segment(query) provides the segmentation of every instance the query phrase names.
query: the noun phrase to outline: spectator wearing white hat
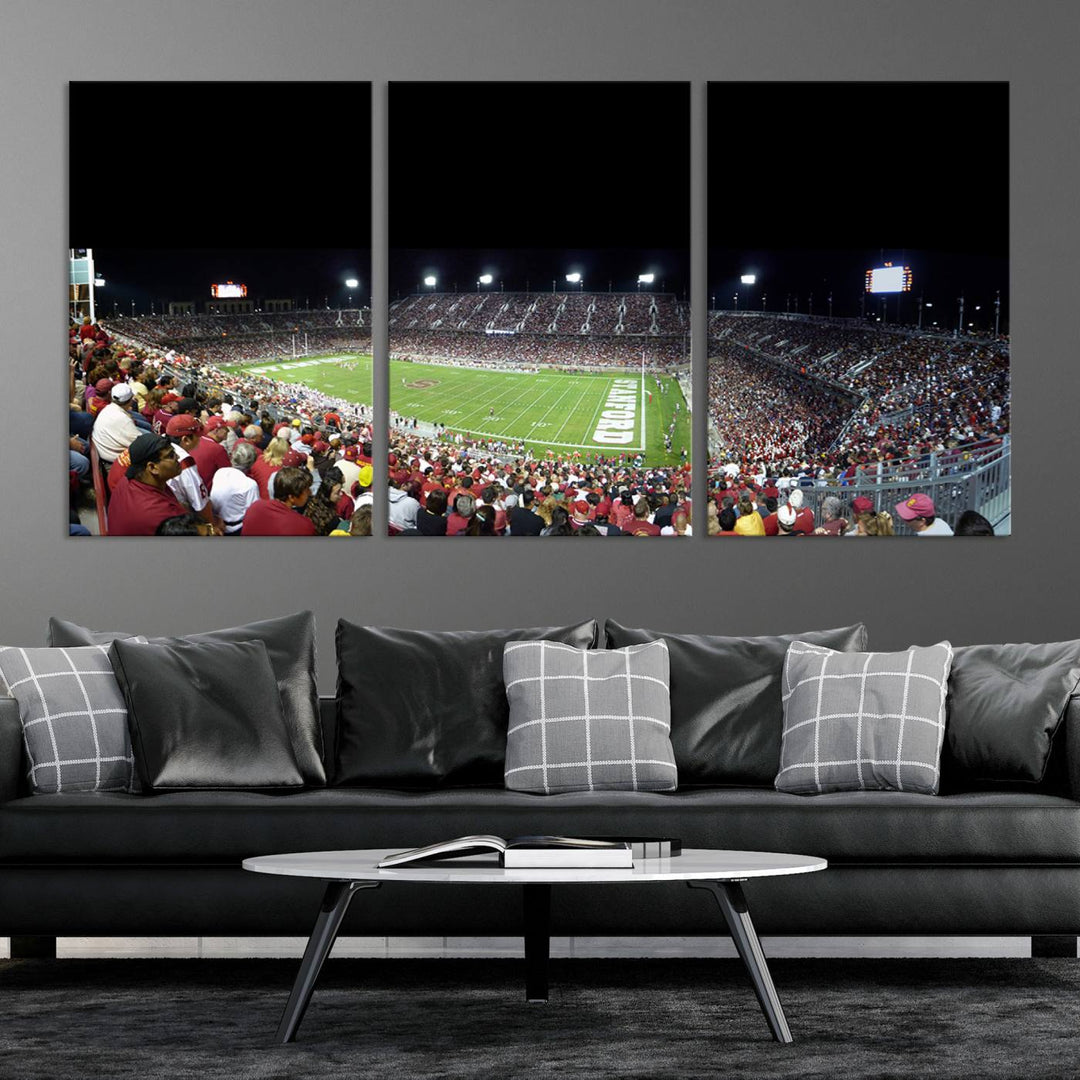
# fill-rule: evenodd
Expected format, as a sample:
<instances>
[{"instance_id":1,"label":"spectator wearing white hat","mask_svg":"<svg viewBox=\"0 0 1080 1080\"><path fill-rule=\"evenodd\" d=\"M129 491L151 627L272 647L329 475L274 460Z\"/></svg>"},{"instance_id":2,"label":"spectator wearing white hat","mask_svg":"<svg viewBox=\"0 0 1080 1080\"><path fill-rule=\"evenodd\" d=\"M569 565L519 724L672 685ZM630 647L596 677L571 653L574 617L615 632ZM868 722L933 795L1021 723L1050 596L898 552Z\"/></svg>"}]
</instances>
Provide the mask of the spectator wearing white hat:
<instances>
[{"instance_id":1,"label":"spectator wearing white hat","mask_svg":"<svg viewBox=\"0 0 1080 1080\"><path fill-rule=\"evenodd\" d=\"M105 464L111 464L122 451L128 448L141 433L132 416L135 398L128 384L120 383L113 386L110 392L111 400L97 413L91 437L100 458Z\"/></svg>"}]
</instances>

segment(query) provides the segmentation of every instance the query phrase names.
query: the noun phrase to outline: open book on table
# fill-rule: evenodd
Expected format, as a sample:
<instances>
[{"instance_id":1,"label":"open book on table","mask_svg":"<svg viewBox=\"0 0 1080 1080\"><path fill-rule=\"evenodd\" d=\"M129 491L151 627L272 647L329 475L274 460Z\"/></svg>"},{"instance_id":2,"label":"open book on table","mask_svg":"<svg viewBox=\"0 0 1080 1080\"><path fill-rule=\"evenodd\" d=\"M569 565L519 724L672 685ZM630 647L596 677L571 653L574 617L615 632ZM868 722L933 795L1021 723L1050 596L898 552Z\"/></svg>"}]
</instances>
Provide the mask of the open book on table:
<instances>
[{"instance_id":1,"label":"open book on table","mask_svg":"<svg viewBox=\"0 0 1080 1080\"><path fill-rule=\"evenodd\" d=\"M453 839L389 855L378 863L379 868L403 866L421 861L432 861L488 853L497 853L501 865L506 868L629 868L633 866L633 849L630 841L549 836L526 836L507 839L492 835L473 835Z\"/></svg>"}]
</instances>

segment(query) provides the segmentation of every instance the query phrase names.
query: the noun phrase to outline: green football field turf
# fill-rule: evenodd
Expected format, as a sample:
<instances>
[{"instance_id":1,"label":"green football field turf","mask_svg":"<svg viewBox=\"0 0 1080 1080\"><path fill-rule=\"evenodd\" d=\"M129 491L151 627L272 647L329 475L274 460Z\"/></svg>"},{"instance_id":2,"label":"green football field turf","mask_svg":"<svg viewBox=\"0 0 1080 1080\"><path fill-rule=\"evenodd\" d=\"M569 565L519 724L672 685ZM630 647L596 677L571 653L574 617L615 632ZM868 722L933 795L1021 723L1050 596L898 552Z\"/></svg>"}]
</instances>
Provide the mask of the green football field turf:
<instances>
[{"instance_id":1,"label":"green football field turf","mask_svg":"<svg viewBox=\"0 0 1080 1080\"><path fill-rule=\"evenodd\" d=\"M680 464L682 448L690 449L690 426L683 394L675 377L659 376L663 390L658 389L656 376L615 372L608 374L525 373L390 361L390 406L398 413L427 422L444 424L449 431L528 444L534 449L565 453L580 450L584 455L643 454L647 465ZM296 382L355 403L372 404L372 357L336 354L224 368L227 372L243 371L287 382ZM677 416L671 454L666 453L663 436L673 417ZM359 363L355 370L343 370L340 360ZM609 438L625 437L627 441L615 442L602 437L606 429Z\"/></svg>"},{"instance_id":2,"label":"green football field turf","mask_svg":"<svg viewBox=\"0 0 1080 1080\"><path fill-rule=\"evenodd\" d=\"M390 399L392 409L405 416L444 425L450 431L509 441L525 441L535 449L553 449L556 453L611 454L643 452L647 465L679 464L682 447L690 451L690 427L683 395L676 378L660 376L663 391L658 390L656 376L614 372L610 374L525 373L390 361ZM680 407L670 455L665 451L663 437L679 403ZM629 427L619 430L608 427L609 440L603 437L607 412L622 418L614 422ZM626 442L608 441L626 435Z\"/></svg>"},{"instance_id":3,"label":"green football field turf","mask_svg":"<svg viewBox=\"0 0 1080 1080\"><path fill-rule=\"evenodd\" d=\"M330 395L358 404L371 405L373 400L372 381L372 356L335 353L321 356L291 358L278 362L267 361L251 365L235 365L221 368L227 373L240 373L262 375L278 381L302 384ZM355 370L347 370L341 367L341 361L358 364Z\"/></svg>"}]
</instances>

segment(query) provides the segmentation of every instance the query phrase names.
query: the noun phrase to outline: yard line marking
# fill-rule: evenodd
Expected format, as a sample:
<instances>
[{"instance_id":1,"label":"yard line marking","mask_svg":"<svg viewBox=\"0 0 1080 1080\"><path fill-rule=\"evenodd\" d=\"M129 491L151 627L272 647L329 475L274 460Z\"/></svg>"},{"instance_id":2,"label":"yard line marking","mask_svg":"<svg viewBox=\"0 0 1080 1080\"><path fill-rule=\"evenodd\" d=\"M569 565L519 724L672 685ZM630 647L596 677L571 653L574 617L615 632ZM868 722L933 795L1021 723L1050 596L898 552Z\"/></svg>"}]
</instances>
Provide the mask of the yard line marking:
<instances>
[{"instance_id":1,"label":"yard line marking","mask_svg":"<svg viewBox=\"0 0 1080 1080\"><path fill-rule=\"evenodd\" d=\"M586 398L590 392L590 388L588 383L586 383L582 393L577 402L567 412L563 423L560 427L554 434L554 438L558 439L566 425L573 416L578 408ZM605 400L601 397L601 401Z\"/></svg>"}]
</instances>

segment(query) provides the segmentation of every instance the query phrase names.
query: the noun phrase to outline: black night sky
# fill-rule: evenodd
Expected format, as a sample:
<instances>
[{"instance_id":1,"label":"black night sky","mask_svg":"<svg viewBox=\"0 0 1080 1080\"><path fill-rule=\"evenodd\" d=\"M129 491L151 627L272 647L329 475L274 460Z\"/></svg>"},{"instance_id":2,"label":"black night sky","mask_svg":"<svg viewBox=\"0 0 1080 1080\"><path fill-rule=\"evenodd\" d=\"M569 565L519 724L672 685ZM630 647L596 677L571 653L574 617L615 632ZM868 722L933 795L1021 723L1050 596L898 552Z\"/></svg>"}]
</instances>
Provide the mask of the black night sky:
<instances>
[{"instance_id":1,"label":"black night sky","mask_svg":"<svg viewBox=\"0 0 1080 1080\"><path fill-rule=\"evenodd\" d=\"M965 296L965 318L982 330L992 326L994 299L1000 289L1002 329L1007 326L1009 226L1008 152L1009 142L1008 84L947 82L716 83L708 87L708 169L709 305L726 310L738 306L760 311L763 292L769 309L781 311L799 295L798 310L806 314L812 291L814 315L828 315L828 293L833 292L833 315L859 316L864 271L885 261L912 267L912 292L888 300L888 321L916 322L919 296L934 306L923 311L923 327L937 319L943 328L955 328L959 313L958 296ZM755 286L740 286L739 277L756 272ZM880 298L867 297L867 314L880 307Z\"/></svg>"}]
</instances>

